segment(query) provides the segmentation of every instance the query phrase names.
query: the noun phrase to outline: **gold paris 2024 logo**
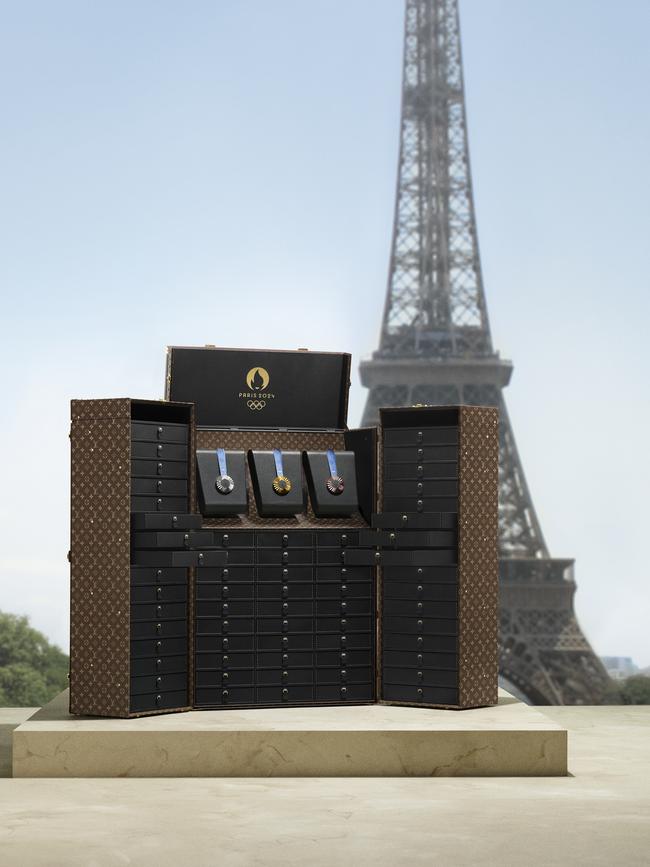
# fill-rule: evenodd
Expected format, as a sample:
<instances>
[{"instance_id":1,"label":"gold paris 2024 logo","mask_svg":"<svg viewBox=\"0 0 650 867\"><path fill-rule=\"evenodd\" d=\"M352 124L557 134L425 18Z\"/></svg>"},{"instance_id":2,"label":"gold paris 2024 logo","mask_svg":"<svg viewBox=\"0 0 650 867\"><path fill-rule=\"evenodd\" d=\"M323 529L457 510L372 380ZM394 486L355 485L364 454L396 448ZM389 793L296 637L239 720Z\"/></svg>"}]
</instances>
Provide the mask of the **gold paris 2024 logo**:
<instances>
[{"instance_id":1,"label":"gold paris 2024 logo","mask_svg":"<svg viewBox=\"0 0 650 867\"><path fill-rule=\"evenodd\" d=\"M267 390L270 382L270 376L267 370L259 365L250 369L246 375L245 380L248 387L249 391L239 393L239 397L246 400L248 408L253 411L258 411L264 409L268 400L274 399L275 395Z\"/></svg>"}]
</instances>

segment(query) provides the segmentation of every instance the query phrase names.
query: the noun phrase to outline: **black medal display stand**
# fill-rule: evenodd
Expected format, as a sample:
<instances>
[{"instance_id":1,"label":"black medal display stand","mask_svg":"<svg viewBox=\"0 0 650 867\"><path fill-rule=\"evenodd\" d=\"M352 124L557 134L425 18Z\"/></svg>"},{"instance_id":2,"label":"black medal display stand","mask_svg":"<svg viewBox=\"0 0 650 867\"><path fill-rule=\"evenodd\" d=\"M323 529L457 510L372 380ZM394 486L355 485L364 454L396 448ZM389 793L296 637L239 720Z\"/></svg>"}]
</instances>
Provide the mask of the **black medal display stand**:
<instances>
[{"instance_id":1,"label":"black medal display stand","mask_svg":"<svg viewBox=\"0 0 650 867\"><path fill-rule=\"evenodd\" d=\"M282 451L283 475L291 481L291 489L285 494L280 495L274 490L273 482L278 474L273 451L249 451L249 458L251 475L258 513L263 517L281 517L292 516L303 513L306 508L306 502L300 452L288 451Z\"/></svg>"},{"instance_id":2,"label":"black medal display stand","mask_svg":"<svg viewBox=\"0 0 650 867\"><path fill-rule=\"evenodd\" d=\"M227 494L223 494L217 489L216 482L220 472L216 450L197 450L196 455L200 509L203 515L213 517L236 515L246 513L248 505L247 498L246 471L246 456L244 451L225 451L228 475L232 478L234 485L233 489Z\"/></svg>"},{"instance_id":3,"label":"black medal display stand","mask_svg":"<svg viewBox=\"0 0 650 867\"><path fill-rule=\"evenodd\" d=\"M316 452L310 451L304 453L304 463L310 498L314 514L318 517L344 517L349 516L358 511L359 507L356 480L356 465L354 452L348 451L336 451L336 461L338 476L343 480L344 486L342 492L335 494L331 493L326 486L331 474L326 452Z\"/></svg>"}]
</instances>

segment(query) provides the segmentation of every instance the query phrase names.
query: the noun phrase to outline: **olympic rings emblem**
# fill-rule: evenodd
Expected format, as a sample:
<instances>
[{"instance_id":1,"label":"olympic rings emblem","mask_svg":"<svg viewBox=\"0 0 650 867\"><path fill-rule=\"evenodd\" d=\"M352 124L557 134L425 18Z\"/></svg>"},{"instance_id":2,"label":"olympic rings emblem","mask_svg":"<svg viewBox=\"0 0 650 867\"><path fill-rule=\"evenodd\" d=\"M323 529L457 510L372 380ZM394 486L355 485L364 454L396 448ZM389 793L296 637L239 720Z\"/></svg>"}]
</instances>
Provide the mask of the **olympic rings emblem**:
<instances>
[{"instance_id":1,"label":"olympic rings emblem","mask_svg":"<svg viewBox=\"0 0 650 867\"><path fill-rule=\"evenodd\" d=\"M252 410L262 410L266 405L266 401L262 400L248 400L247 403L248 408Z\"/></svg>"}]
</instances>

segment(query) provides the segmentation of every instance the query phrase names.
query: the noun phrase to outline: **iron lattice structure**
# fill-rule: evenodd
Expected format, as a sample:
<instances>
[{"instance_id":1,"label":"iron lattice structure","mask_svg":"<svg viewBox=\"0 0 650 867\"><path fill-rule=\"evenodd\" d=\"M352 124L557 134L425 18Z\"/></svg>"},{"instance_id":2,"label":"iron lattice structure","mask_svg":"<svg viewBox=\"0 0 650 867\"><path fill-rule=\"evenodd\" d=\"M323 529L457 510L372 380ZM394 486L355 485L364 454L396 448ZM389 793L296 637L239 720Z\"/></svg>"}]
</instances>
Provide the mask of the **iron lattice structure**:
<instances>
[{"instance_id":1,"label":"iron lattice structure","mask_svg":"<svg viewBox=\"0 0 650 867\"><path fill-rule=\"evenodd\" d=\"M469 159L458 9L458 0L406 0L404 68L398 179L388 283L379 348L360 368L362 383L370 389L362 423L376 424L380 407L420 404L492 404L500 409L500 496L499 501L501 605L501 674L505 682L535 704L601 703L607 691L610 680L579 627L573 608L574 592L573 561L551 558L536 515L514 439L502 391L510 379L512 368L493 348L480 263Z\"/></svg>"}]
</instances>

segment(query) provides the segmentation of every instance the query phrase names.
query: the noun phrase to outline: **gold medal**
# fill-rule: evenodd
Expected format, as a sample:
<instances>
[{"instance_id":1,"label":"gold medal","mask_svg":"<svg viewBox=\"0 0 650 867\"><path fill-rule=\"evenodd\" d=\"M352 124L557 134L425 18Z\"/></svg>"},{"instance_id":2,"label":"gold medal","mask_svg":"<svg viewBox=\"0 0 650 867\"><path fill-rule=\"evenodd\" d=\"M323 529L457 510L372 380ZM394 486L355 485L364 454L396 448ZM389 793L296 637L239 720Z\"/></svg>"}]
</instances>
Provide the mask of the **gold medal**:
<instances>
[{"instance_id":1,"label":"gold medal","mask_svg":"<svg viewBox=\"0 0 650 867\"><path fill-rule=\"evenodd\" d=\"M292 484L289 478L284 475L283 469L282 452L278 449L274 449L273 453L274 457L276 472L276 476L272 482L272 486L275 493L280 496L285 496L292 490Z\"/></svg>"}]
</instances>

